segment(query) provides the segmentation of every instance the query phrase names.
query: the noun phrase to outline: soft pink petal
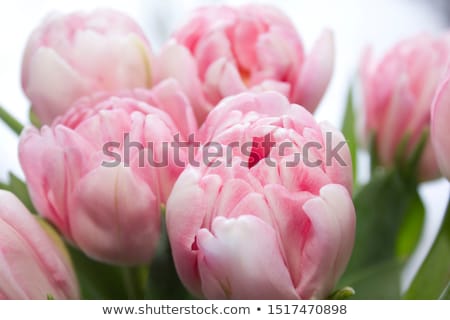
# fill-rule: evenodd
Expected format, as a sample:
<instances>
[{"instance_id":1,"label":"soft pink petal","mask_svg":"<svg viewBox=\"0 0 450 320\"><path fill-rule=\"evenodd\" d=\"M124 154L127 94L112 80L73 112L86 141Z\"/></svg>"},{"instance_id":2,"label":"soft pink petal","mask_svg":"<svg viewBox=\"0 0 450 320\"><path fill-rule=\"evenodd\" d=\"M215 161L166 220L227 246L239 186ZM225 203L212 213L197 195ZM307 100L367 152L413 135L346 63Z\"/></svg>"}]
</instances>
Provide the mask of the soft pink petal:
<instances>
[{"instance_id":1,"label":"soft pink petal","mask_svg":"<svg viewBox=\"0 0 450 320\"><path fill-rule=\"evenodd\" d=\"M5 191L0 191L0 294L11 299L46 299L49 293L57 299L75 299L79 297L77 282L68 256L49 236L18 199L10 193Z\"/></svg>"},{"instance_id":2,"label":"soft pink petal","mask_svg":"<svg viewBox=\"0 0 450 320\"><path fill-rule=\"evenodd\" d=\"M172 42L165 46L157 59L155 66L155 84L165 79L170 78L176 79L184 92L189 98L194 110L198 123L202 123L207 114L212 107L204 98L202 88L196 63L190 52L182 46Z\"/></svg>"},{"instance_id":3,"label":"soft pink petal","mask_svg":"<svg viewBox=\"0 0 450 320\"><path fill-rule=\"evenodd\" d=\"M272 227L254 216L243 215L236 219L216 218L213 222L212 230L201 229L197 236L197 243L199 250L198 264L200 276L202 280L202 290L205 296L210 299L296 299L297 295L292 284L287 268L282 258L276 234Z\"/></svg>"},{"instance_id":4,"label":"soft pink petal","mask_svg":"<svg viewBox=\"0 0 450 320\"><path fill-rule=\"evenodd\" d=\"M334 63L334 42L332 32L326 29L322 34L307 57L301 69L301 73L295 85L291 94L291 100L305 107L311 112L315 110L324 94L332 75Z\"/></svg>"},{"instance_id":5,"label":"soft pink petal","mask_svg":"<svg viewBox=\"0 0 450 320\"><path fill-rule=\"evenodd\" d=\"M448 127L448 122L450 119L450 79L448 76L440 86L433 101L431 120L431 139L438 164L443 175L448 179L450 179L450 137Z\"/></svg>"},{"instance_id":6,"label":"soft pink petal","mask_svg":"<svg viewBox=\"0 0 450 320\"><path fill-rule=\"evenodd\" d=\"M103 261L125 265L141 264L149 262L156 248L160 225L160 207L152 190L141 180L134 175L131 169L120 166L115 168L100 167L83 178L80 182L71 198L70 207L71 228L75 242L89 255Z\"/></svg>"},{"instance_id":7,"label":"soft pink petal","mask_svg":"<svg viewBox=\"0 0 450 320\"><path fill-rule=\"evenodd\" d=\"M345 269L351 254L354 240L355 218L355 213L352 201L348 192L343 186L337 185L326 185L321 189L320 196L312 199L306 202L303 207L304 211L309 218L311 225L306 236L305 247L302 253L302 270L301 279L297 289L305 299L314 298L324 298L329 295L339 277Z\"/></svg>"}]
</instances>

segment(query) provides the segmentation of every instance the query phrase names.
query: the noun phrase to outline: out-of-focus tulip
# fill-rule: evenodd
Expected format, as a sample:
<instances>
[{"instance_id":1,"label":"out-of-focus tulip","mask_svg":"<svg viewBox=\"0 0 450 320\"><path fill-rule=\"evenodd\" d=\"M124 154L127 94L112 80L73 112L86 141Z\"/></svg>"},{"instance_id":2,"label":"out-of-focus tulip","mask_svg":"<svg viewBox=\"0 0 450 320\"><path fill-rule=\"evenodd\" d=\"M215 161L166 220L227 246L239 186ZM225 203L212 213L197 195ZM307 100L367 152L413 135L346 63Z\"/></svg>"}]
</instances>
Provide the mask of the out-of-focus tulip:
<instances>
[{"instance_id":1,"label":"out-of-focus tulip","mask_svg":"<svg viewBox=\"0 0 450 320\"><path fill-rule=\"evenodd\" d=\"M437 91L433 102L431 120L431 139L438 164L442 174L448 179L450 179L450 136L449 132L450 112L450 72L448 72L446 77Z\"/></svg>"},{"instance_id":2,"label":"out-of-focus tulip","mask_svg":"<svg viewBox=\"0 0 450 320\"><path fill-rule=\"evenodd\" d=\"M297 105L290 105L286 98L274 91L257 94L246 93L224 99L209 115L200 132L201 139L209 142L201 148L197 158L200 166L188 166L176 182L167 204L167 228L176 267L182 281L192 293L212 299L303 299L324 298L330 293L346 266L352 250L355 230L355 215L350 193L352 177L349 150L341 133L327 124L319 125L308 111ZM216 150L213 157L206 157L212 147ZM218 145L223 147L222 155L217 155Z\"/></svg>"},{"instance_id":3,"label":"out-of-focus tulip","mask_svg":"<svg viewBox=\"0 0 450 320\"><path fill-rule=\"evenodd\" d=\"M363 128L367 140L374 138L375 148L381 165L389 167L394 165L397 160L404 162L414 154L423 135L428 133L430 122L430 110L434 94L445 71L450 57L450 39L448 35L437 37L426 35L422 35L402 41L389 51L377 65L373 64L370 52L365 55L362 61L361 74L364 104L364 119ZM419 165L419 179L424 180L438 177L438 169L431 144L427 139Z\"/></svg>"},{"instance_id":4,"label":"out-of-focus tulip","mask_svg":"<svg viewBox=\"0 0 450 320\"><path fill-rule=\"evenodd\" d=\"M151 258L158 241L160 232L160 205L165 202L176 179L183 169L185 154L182 148L176 156L170 144L178 133L182 142L185 135L196 130L195 119L187 99L173 81L165 81L150 91L138 90L107 98L102 95L79 100L65 116L56 119L52 126L44 126L41 130L29 129L22 135L19 147L19 158L27 180L32 199L38 211L58 228L64 236L81 248L88 255L99 260L118 264L129 265L148 262ZM162 110L169 110L175 119Z\"/></svg>"},{"instance_id":5,"label":"out-of-focus tulip","mask_svg":"<svg viewBox=\"0 0 450 320\"><path fill-rule=\"evenodd\" d=\"M178 79L191 100L199 123L203 122L209 112L222 98L249 90L257 91L268 90L275 90L288 97L291 102L300 104L312 111L316 108L327 87L332 74L334 59L334 46L331 31L325 31L317 41L309 54L305 55L302 43L296 30L289 18L275 8L261 5L246 5L238 8L223 6L211 6L198 9L189 21L176 32L160 54L155 70L155 81L169 77Z\"/></svg>"},{"instance_id":6,"label":"out-of-focus tulip","mask_svg":"<svg viewBox=\"0 0 450 320\"><path fill-rule=\"evenodd\" d=\"M46 230L13 194L0 189L0 299L46 299L51 296L55 299L79 299L79 291L77 281L67 252L62 242L53 230Z\"/></svg>"},{"instance_id":7,"label":"out-of-focus tulip","mask_svg":"<svg viewBox=\"0 0 450 320\"><path fill-rule=\"evenodd\" d=\"M43 123L50 124L55 117L62 114L80 97L92 94L98 91L108 91L115 92L120 90L151 86L150 47L141 28L129 17L119 12L104 9L88 13L78 12L66 15L53 14L47 17L41 25L31 34L24 54L22 68L22 86L25 93L32 103L34 112Z\"/></svg>"}]
</instances>

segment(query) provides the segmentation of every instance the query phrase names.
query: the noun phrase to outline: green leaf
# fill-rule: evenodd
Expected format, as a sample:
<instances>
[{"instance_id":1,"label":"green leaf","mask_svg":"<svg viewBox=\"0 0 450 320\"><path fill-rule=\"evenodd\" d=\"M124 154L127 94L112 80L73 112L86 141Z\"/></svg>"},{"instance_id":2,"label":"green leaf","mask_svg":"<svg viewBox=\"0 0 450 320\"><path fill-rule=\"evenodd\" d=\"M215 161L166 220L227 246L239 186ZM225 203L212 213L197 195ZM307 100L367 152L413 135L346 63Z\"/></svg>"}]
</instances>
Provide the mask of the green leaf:
<instances>
[{"instance_id":1,"label":"green leaf","mask_svg":"<svg viewBox=\"0 0 450 320\"><path fill-rule=\"evenodd\" d=\"M23 125L12 115L2 107L0 105L0 119L14 132L19 136L23 129Z\"/></svg>"},{"instance_id":2,"label":"green leaf","mask_svg":"<svg viewBox=\"0 0 450 320\"><path fill-rule=\"evenodd\" d=\"M391 261L396 255L396 248L397 236L404 217L415 191L405 184L397 172L393 171L386 172L382 171L377 171L370 182L370 183L361 188L358 193L354 196L354 202L357 219L355 245L352 256L347 269L348 274L355 273L384 261Z\"/></svg>"},{"instance_id":3,"label":"green leaf","mask_svg":"<svg viewBox=\"0 0 450 320\"><path fill-rule=\"evenodd\" d=\"M449 299L450 267L450 202L449 202L444 219L437 236L428 254L409 288L403 297L406 299Z\"/></svg>"},{"instance_id":4,"label":"green leaf","mask_svg":"<svg viewBox=\"0 0 450 320\"><path fill-rule=\"evenodd\" d=\"M421 235L423 222L424 208L415 186L404 180L402 175L397 170L376 170L373 174L371 181L366 185L360 188L354 197L354 202L357 219L355 245L348 267L343 277L344 281L340 285L350 285L356 290L355 299L400 299L400 286L401 266L414 250Z\"/></svg>"},{"instance_id":5,"label":"green leaf","mask_svg":"<svg viewBox=\"0 0 450 320\"><path fill-rule=\"evenodd\" d=\"M36 209L34 207L29 194L27 186L24 182L13 173L9 171L9 182L7 183L0 183L0 189L6 190L11 192L15 194L24 205L28 208L31 213L37 213Z\"/></svg>"},{"instance_id":6,"label":"green leaf","mask_svg":"<svg viewBox=\"0 0 450 320\"><path fill-rule=\"evenodd\" d=\"M355 293L350 299L362 300L365 299L401 299L400 290L400 277L403 264L393 258L392 260L379 263L365 269L357 274L353 274L343 277L339 284L340 285L348 285L355 289Z\"/></svg>"},{"instance_id":7,"label":"green leaf","mask_svg":"<svg viewBox=\"0 0 450 320\"><path fill-rule=\"evenodd\" d=\"M170 248L166 230L165 228L164 209L162 209L163 215L161 229L162 231L158 249L156 254L152 261L150 269L147 292L145 296L148 299L157 299L161 300L178 299L195 299L184 287L179 278L176 270Z\"/></svg>"},{"instance_id":8,"label":"green leaf","mask_svg":"<svg viewBox=\"0 0 450 320\"><path fill-rule=\"evenodd\" d=\"M401 261L406 261L406 259L410 257L416 248L418 244L422 234L425 216L425 208L419 194L416 191L412 196L411 200L407 209L401 226L399 232L397 236L397 242L396 251L397 257L399 257Z\"/></svg>"},{"instance_id":9,"label":"green leaf","mask_svg":"<svg viewBox=\"0 0 450 320\"><path fill-rule=\"evenodd\" d=\"M82 297L84 299L92 299L113 300L128 299L127 290L123 281L123 273L120 267L104 264L93 260L85 255L77 249L68 245L68 249L80 284Z\"/></svg>"},{"instance_id":10,"label":"green leaf","mask_svg":"<svg viewBox=\"0 0 450 320\"><path fill-rule=\"evenodd\" d=\"M351 155L352 163L352 167L354 180L356 179L357 165L357 147L358 143L357 138L355 122L355 113L353 104L352 89L349 89L348 93L346 109L343 123L342 127L342 131L347 142Z\"/></svg>"}]
</instances>

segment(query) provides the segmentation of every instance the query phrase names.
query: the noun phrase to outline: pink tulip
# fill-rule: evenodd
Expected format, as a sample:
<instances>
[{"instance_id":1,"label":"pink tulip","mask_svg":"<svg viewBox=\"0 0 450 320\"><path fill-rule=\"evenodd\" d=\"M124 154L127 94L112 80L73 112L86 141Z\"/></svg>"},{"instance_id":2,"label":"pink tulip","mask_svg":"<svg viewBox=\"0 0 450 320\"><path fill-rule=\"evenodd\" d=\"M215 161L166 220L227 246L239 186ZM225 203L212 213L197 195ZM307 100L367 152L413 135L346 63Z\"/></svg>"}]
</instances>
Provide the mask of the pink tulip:
<instances>
[{"instance_id":1,"label":"pink tulip","mask_svg":"<svg viewBox=\"0 0 450 320\"><path fill-rule=\"evenodd\" d=\"M29 129L22 135L19 147L19 158L26 177L33 201L38 211L58 228L65 237L77 245L88 255L98 260L125 265L145 263L151 259L159 239L160 227L160 205L165 202L176 179L183 169L186 154L180 151L178 163L170 144L176 134L181 133L180 140L184 140L185 135L195 131L195 120L187 100L173 81L165 81L151 91L137 90L108 98L100 96L80 99L66 115L57 119L51 126L44 126L41 130ZM162 110L170 111L174 118Z\"/></svg>"},{"instance_id":2,"label":"pink tulip","mask_svg":"<svg viewBox=\"0 0 450 320\"><path fill-rule=\"evenodd\" d=\"M442 83L437 91L433 102L431 120L431 139L434 149L436 157L441 173L448 179L450 179L450 137L448 128L450 117L450 70L449 70L444 81Z\"/></svg>"},{"instance_id":3,"label":"pink tulip","mask_svg":"<svg viewBox=\"0 0 450 320\"><path fill-rule=\"evenodd\" d=\"M0 189L0 299L47 299L50 295L55 299L79 299L79 291L77 281L67 252L62 242L53 231L47 226L47 230L40 224L14 195Z\"/></svg>"},{"instance_id":4,"label":"pink tulip","mask_svg":"<svg viewBox=\"0 0 450 320\"><path fill-rule=\"evenodd\" d=\"M164 48L159 56L155 71L156 81L170 77L176 78L181 84L194 106L197 119L201 124L208 113L222 98L249 90L257 91L270 90L278 91L295 103L301 104L311 111L316 108L326 89L332 73L334 61L334 47L332 33L326 30L317 41L308 55L305 54L301 40L293 24L289 18L275 8L261 5L247 5L237 8L222 6L211 6L198 9L189 21L176 32Z\"/></svg>"},{"instance_id":5,"label":"pink tulip","mask_svg":"<svg viewBox=\"0 0 450 320\"><path fill-rule=\"evenodd\" d=\"M404 163L417 148L422 135L428 133L430 122L430 110L433 97L440 80L446 68L450 54L450 39L448 35L437 37L426 35L422 35L402 41L389 51L378 64L374 65L369 52L362 61L362 85L364 97L364 127L366 140L370 140L374 136L375 147L381 164L388 167L393 166L398 158ZM424 180L438 177L438 170L431 144L427 141L419 165L419 179ZM404 150L399 149L405 146Z\"/></svg>"},{"instance_id":6,"label":"pink tulip","mask_svg":"<svg viewBox=\"0 0 450 320\"><path fill-rule=\"evenodd\" d=\"M78 12L66 15L55 14L48 16L42 24L31 34L23 57L22 74L22 86L25 93L33 105L33 109L41 121L46 124L50 124L55 117L64 113L74 101L83 96L92 94L98 91L109 91L114 92L125 89L132 89L138 87L149 87L151 83L150 48L143 31L131 18L122 13L111 10L98 10L91 13Z\"/></svg>"},{"instance_id":7,"label":"pink tulip","mask_svg":"<svg viewBox=\"0 0 450 320\"><path fill-rule=\"evenodd\" d=\"M192 293L212 299L305 299L324 298L330 293L346 266L352 250L355 230L355 215L351 197L351 165L349 151L342 134L327 124L318 125L311 114L302 107L290 104L286 98L274 92L256 94L246 93L223 100L209 115L200 133L201 137L211 145L221 145L225 148L235 144L228 159L226 155L214 157L205 162L207 143L199 152L198 159L203 159L198 167L188 166L176 182L167 204L167 227L177 272L185 285ZM333 147L340 145L339 158L327 160L326 144ZM308 157L292 166L296 154L309 153ZM250 152L239 149L245 143L252 145ZM264 137L270 137L270 146L264 145ZM282 149L282 143L291 143L290 148ZM315 146L306 152L306 145Z\"/></svg>"}]
</instances>

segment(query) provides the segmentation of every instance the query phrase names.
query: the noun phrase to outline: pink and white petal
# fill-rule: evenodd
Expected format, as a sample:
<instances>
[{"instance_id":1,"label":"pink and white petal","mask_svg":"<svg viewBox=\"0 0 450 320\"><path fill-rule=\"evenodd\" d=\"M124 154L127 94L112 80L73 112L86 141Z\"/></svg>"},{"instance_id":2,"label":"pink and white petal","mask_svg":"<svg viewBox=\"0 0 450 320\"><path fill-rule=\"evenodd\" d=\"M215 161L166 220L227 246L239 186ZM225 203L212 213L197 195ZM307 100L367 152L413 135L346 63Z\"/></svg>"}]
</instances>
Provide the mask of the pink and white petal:
<instances>
[{"instance_id":1,"label":"pink and white petal","mask_svg":"<svg viewBox=\"0 0 450 320\"><path fill-rule=\"evenodd\" d=\"M87 93L90 86L91 85L84 80L59 56L51 49L43 47L38 49L30 62L27 86L24 89L25 93L33 102L33 109L41 121L45 124L49 124L58 116L64 113L76 99Z\"/></svg>"},{"instance_id":2,"label":"pink and white petal","mask_svg":"<svg viewBox=\"0 0 450 320\"><path fill-rule=\"evenodd\" d=\"M352 201L348 192L343 186L330 184L325 186L321 189L320 196L311 199L304 204L303 209L305 213L309 218L311 224L307 235L307 239L302 254L302 272L300 281L297 290L302 293L304 299L324 298L330 293L339 277L344 270L349 260L352 250L354 241L355 221L355 213Z\"/></svg>"},{"instance_id":3,"label":"pink and white petal","mask_svg":"<svg viewBox=\"0 0 450 320\"><path fill-rule=\"evenodd\" d=\"M450 118L450 78L448 75L439 88L436 94L432 105L431 120L431 139L438 164L443 175L448 179L450 179L450 136L448 132L448 122Z\"/></svg>"},{"instance_id":4,"label":"pink and white petal","mask_svg":"<svg viewBox=\"0 0 450 320\"><path fill-rule=\"evenodd\" d=\"M323 135L323 141L325 141L324 159L325 163L325 171L333 183L340 184L347 188L348 192L352 194L353 182L352 161L350 151L347 143L343 134L329 123L325 121L319 124ZM336 156L333 156L334 149L337 153Z\"/></svg>"},{"instance_id":5,"label":"pink and white petal","mask_svg":"<svg viewBox=\"0 0 450 320\"><path fill-rule=\"evenodd\" d=\"M310 219L304 212L302 208L305 202L314 197L308 192L291 192L281 185L267 185L264 189L264 194L266 198L272 214L272 224L276 230L283 249L283 255L288 267L293 284L297 287L302 276L303 270L302 251L305 245L310 226Z\"/></svg>"},{"instance_id":6,"label":"pink and white petal","mask_svg":"<svg viewBox=\"0 0 450 320\"><path fill-rule=\"evenodd\" d=\"M222 98L240 93L246 90L246 87L235 65L225 58L220 58L210 65L206 71L204 83L204 90L207 97L210 102L215 105L215 104L219 103Z\"/></svg>"},{"instance_id":7,"label":"pink and white petal","mask_svg":"<svg viewBox=\"0 0 450 320\"><path fill-rule=\"evenodd\" d=\"M196 119L194 115L193 109L186 95L182 91L178 83L173 79L167 79L155 86L152 90L153 93L157 102L157 107L164 111L170 115L177 128L183 137L188 138L190 134L195 134L198 128Z\"/></svg>"},{"instance_id":8,"label":"pink and white petal","mask_svg":"<svg viewBox=\"0 0 450 320\"><path fill-rule=\"evenodd\" d=\"M202 229L197 234L197 244L199 249L198 264L199 271L202 282L202 291L205 297L212 299L296 299L297 295L292 284L288 271L281 254L276 234L272 227L255 216L245 215L235 219L217 218L213 221L212 230Z\"/></svg>"},{"instance_id":9,"label":"pink and white petal","mask_svg":"<svg viewBox=\"0 0 450 320\"><path fill-rule=\"evenodd\" d=\"M291 87L289 83L273 80L264 80L263 82L259 84L252 87L251 90L255 92L271 91L275 91L287 97L289 94Z\"/></svg>"},{"instance_id":10,"label":"pink and white petal","mask_svg":"<svg viewBox=\"0 0 450 320\"><path fill-rule=\"evenodd\" d=\"M196 61L200 79L204 79L207 71L210 66L215 62L220 59L224 59L227 61L233 61L234 59L231 46L227 36L223 30L211 30L208 34L203 36L198 42L193 55Z\"/></svg>"},{"instance_id":11,"label":"pink and white petal","mask_svg":"<svg viewBox=\"0 0 450 320\"><path fill-rule=\"evenodd\" d=\"M197 267L197 250L195 250L196 236L213 207L223 180L218 175L205 176L200 181L200 173L197 168L188 167L179 177L167 202L166 211L166 223L173 256L178 275L186 287L192 292L201 296L201 291L200 280Z\"/></svg>"},{"instance_id":12,"label":"pink and white petal","mask_svg":"<svg viewBox=\"0 0 450 320\"><path fill-rule=\"evenodd\" d=\"M9 293L13 292L12 299L24 299L35 298L46 299L48 293L59 299L74 299L80 297L69 257L47 234L42 227L15 196L8 192L0 191L0 240L2 244L2 249L0 253L0 296L2 289ZM34 285L30 286L30 275L33 275Z\"/></svg>"},{"instance_id":13,"label":"pink and white petal","mask_svg":"<svg viewBox=\"0 0 450 320\"><path fill-rule=\"evenodd\" d=\"M299 104L303 106L307 109L312 112L316 109L321 99L325 92L332 75L334 66L334 42L332 32L328 30L325 30L314 45L312 50L306 58L304 63L300 70L300 74L295 84L291 93L291 101Z\"/></svg>"},{"instance_id":14,"label":"pink and white petal","mask_svg":"<svg viewBox=\"0 0 450 320\"><path fill-rule=\"evenodd\" d=\"M134 175L131 168L119 166L115 168L100 167L87 175L79 182L69 204L72 235L76 244L88 255L103 261L125 265L131 265L147 263L152 257L159 239L160 225L160 206L153 192L146 183Z\"/></svg>"},{"instance_id":15,"label":"pink and white petal","mask_svg":"<svg viewBox=\"0 0 450 320\"><path fill-rule=\"evenodd\" d=\"M233 48L236 56L237 62L241 67L248 72L255 68L255 61L257 61L256 43L257 43L259 35L264 31L264 25L259 21L250 17L245 17L245 19L238 20L236 25L233 30L231 43L233 44Z\"/></svg>"},{"instance_id":16,"label":"pink and white petal","mask_svg":"<svg viewBox=\"0 0 450 320\"><path fill-rule=\"evenodd\" d=\"M207 113L211 110L212 106L204 97L201 83L196 63L190 52L184 47L174 42L169 42L162 50L160 54L156 59L154 70L155 74L155 83L158 83L167 78L173 78L178 81L180 86L191 102L196 117L199 124L206 118Z\"/></svg>"}]
</instances>

